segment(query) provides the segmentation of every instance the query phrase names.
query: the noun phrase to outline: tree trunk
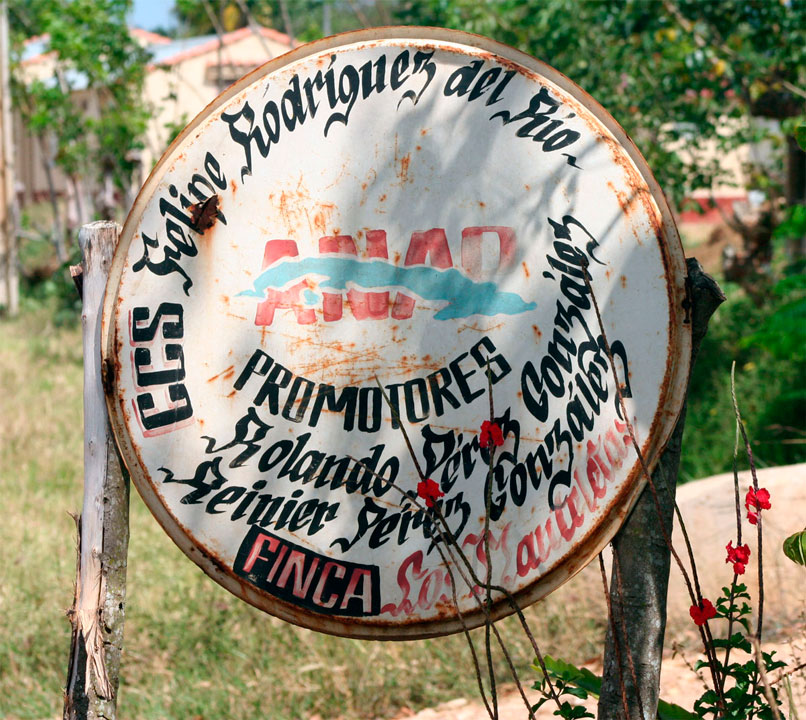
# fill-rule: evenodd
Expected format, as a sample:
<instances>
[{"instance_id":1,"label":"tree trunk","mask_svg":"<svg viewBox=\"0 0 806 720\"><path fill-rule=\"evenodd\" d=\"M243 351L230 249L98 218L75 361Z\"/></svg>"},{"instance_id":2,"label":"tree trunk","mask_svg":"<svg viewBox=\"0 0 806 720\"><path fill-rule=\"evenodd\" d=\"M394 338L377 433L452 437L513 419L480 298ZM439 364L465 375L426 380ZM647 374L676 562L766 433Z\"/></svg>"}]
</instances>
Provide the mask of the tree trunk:
<instances>
[{"instance_id":1,"label":"tree trunk","mask_svg":"<svg viewBox=\"0 0 806 720\"><path fill-rule=\"evenodd\" d=\"M806 204L806 152L800 148L792 136L786 138L787 145L786 168L786 180L785 193L787 204L791 206L797 204ZM792 262L806 256L806 235L799 237L794 237L789 240L789 258Z\"/></svg>"},{"instance_id":2,"label":"tree trunk","mask_svg":"<svg viewBox=\"0 0 806 720\"><path fill-rule=\"evenodd\" d=\"M64 720L115 720L120 658L122 649L128 540L129 480L123 472L111 432L104 395L101 365L101 312L108 273L120 229L116 223L98 222L80 228L79 241L82 251L82 316L84 347L84 499L79 531L79 557L74 605L70 613L72 632L64 710Z\"/></svg>"},{"instance_id":3,"label":"tree trunk","mask_svg":"<svg viewBox=\"0 0 806 720\"><path fill-rule=\"evenodd\" d=\"M613 615L606 638L602 689L598 709L599 720L625 720L621 683L625 686L629 719L636 720L643 716L644 720L655 720L658 707L661 661L666 620L666 603L671 555L661 528L661 521L671 538L675 493L686 411L685 402L678 422L652 476L659 498L662 516L659 521L657 509L650 488L646 487L627 520L613 541L613 561L610 586L610 602ZM712 314L725 298L717 283L704 271L696 259L690 258L687 262L692 330L692 368ZM633 681L627 651L632 657L638 688Z\"/></svg>"},{"instance_id":4,"label":"tree trunk","mask_svg":"<svg viewBox=\"0 0 806 720\"><path fill-rule=\"evenodd\" d=\"M36 135L42 157L42 163L48 188L48 193L52 216L52 229L53 245L60 263L67 262L68 254L65 241L65 232L62 226L58 197L55 187L54 174L54 164L52 155L49 150L47 139L41 134Z\"/></svg>"}]
</instances>

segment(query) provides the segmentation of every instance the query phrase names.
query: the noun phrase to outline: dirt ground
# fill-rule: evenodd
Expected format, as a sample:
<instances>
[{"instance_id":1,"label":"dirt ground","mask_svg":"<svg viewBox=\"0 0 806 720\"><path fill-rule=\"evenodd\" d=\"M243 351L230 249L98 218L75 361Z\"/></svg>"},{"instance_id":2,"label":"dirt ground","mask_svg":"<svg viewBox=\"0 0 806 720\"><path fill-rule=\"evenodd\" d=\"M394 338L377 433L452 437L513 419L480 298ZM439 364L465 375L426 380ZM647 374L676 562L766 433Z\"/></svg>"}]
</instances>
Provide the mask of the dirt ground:
<instances>
[{"instance_id":1,"label":"dirt ground","mask_svg":"<svg viewBox=\"0 0 806 720\"><path fill-rule=\"evenodd\" d=\"M806 569L791 562L781 552L782 539L806 525L806 464L760 470L758 483L770 491L772 508L764 514L765 609L764 614L765 639L763 650L773 651L792 668L806 663ZM714 600L720 588L730 581L730 572L725 563L727 540L735 539L736 523L732 474L726 474L684 485L678 489L678 501L694 548L704 595ZM691 668L699 657L696 651L698 640L688 616L689 601L679 571L673 566L669 594L669 617L661 682L661 698L689 709L704 690L703 682ZM488 716L482 704L474 698L457 698L438 706L415 713L404 710L396 717L417 720L484 720ZM806 718L806 668L790 675L794 705L792 709L782 691L784 716ZM499 720L522 720L528 716L521 698L514 686L505 686L499 704ZM751 545L751 565L745 577L755 606L758 595L756 578L758 554L754 535L746 534L742 541ZM589 567L570 581L580 586L580 593L601 587L599 573ZM536 715L540 720L552 718L555 707L547 702ZM751 481L749 473L740 473L742 499ZM601 659L585 664L595 674L601 674ZM683 549L682 537L676 528L675 545ZM535 702L540 696L534 691L527 691L528 700ZM584 703L595 713L595 699ZM743 532L753 528L744 522ZM772 682L779 676L773 672Z\"/></svg>"}]
</instances>

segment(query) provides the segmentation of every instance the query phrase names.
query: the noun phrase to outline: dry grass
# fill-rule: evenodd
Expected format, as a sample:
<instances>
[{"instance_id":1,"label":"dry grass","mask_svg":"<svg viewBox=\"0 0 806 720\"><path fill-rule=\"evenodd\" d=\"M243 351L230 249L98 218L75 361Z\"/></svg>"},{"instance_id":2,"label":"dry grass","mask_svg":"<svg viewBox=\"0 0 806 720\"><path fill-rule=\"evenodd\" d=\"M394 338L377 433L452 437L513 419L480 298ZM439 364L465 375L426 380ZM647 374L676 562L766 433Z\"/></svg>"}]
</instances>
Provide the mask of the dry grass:
<instances>
[{"instance_id":1,"label":"dry grass","mask_svg":"<svg viewBox=\"0 0 806 720\"><path fill-rule=\"evenodd\" d=\"M218 720L222 718L345 718L389 717L404 707L415 709L476 692L470 656L460 636L404 643L372 643L333 638L285 624L240 602L201 573L169 540L133 492L125 653L119 709L121 719ZM81 344L79 328L54 328L45 310L30 311L17 321L0 321L0 492L4 513L0 528L0 718L59 718L70 630L64 614L71 601L74 572L74 525L68 513L80 510L82 489ZM602 595L588 596L585 584L570 583L526 613L544 650L578 664L600 653L606 619ZM531 683L532 650L514 621L508 619L500 625L523 678ZM503 661L498 669L502 678L507 675Z\"/></svg>"}]
</instances>

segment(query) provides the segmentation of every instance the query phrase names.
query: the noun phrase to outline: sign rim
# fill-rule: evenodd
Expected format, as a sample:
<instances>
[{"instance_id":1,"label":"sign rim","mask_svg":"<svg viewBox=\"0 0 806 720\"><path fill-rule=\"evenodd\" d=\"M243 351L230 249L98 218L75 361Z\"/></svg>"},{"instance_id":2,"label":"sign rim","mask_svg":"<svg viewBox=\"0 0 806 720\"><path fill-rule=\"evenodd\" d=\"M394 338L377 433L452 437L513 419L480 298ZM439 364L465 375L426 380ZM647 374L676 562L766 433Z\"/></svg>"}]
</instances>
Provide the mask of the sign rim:
<instances>
[{"instance_id":1,"label":"sign rim","mask_svg":"<svg viewBox=\"0 0 806 720\"><path fill-rule=\"evenodd\" d=\"M448 42L472 47L496 59L517 64L546 78L567 93L603 124L633 163L641 180L645 183L661 216L657 230L659 248L664 266L669 309L666 367L655 414L642 451L651 472L670 438L684 404L691 363L691 325L686 321L683 304L687 272L682 245L666 197L637 147L609 112L574 82L544 62L507 45L476 34L442 28L411 26L395 26L347 32L307 43L256 68L222 92L194 118L164 152L138 193L121 232L107 281L102 320L102 366L109 417L122 458L146 506L174 543L213 580L247 603L287 622L334 635L359 639L398 640L436 637L483 625L485 618L482 610L425 620L379 622L353 618L348 621L308 611L252 586L213 555L206 553L192 534L162 502L135 446L130 439L119 392L120 369L115 344L120 285L129 247L144 210L170 166L200 125L212 114L228 103L230 99L268 74L317 53L362 42L395 41ZM549 572L511 596L523 608L543 598L580 571L612 540L647 484L640 463L637 459L618 493L611 500L612 511L579 540L572 551L559 558ZM492 606L491 617L496 620L516 612L509 600L503 597Z\"/></svg>"}]
</instances>

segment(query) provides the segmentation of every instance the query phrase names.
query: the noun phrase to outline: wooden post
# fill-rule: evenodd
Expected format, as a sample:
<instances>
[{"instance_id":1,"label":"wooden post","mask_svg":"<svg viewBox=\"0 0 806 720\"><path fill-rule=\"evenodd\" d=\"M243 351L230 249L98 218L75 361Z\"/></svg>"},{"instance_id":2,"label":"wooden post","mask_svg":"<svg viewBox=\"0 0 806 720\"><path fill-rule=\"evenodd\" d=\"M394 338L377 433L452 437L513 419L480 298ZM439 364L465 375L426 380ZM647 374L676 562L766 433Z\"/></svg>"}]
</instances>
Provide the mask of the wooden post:
<instances>
[{"instance_id":1,"label":"wooden post","mask_svg":"<svg viewBox=\"0 0 806 720\"><path fill-rule=\"evenodd\" d=\"M64 710L64 720L115 719L125 608L126 563L128 544L129 481L122 469L111 431L104 394L101 369L101 316L107 276L121 228L114 222L97 222L81 227L78 240L82 251L82 311L84 366L84 496L79 528L78 563L74 605L69 614L72 626L72 634Z\"/></svg>"},{"instance_id":2,"label":"wooden post","mask_svg":"<svg viewBox=\"0 0 806 720\"><path fill-rule=\"evenodd\" d=\"M16 199L13 163L14 158L13 151L9 60L9 34L7 4L6 0L0 0L0 303L9 315L16 316L19 306L19 284L17 242L13 209Z\"/></svg>"},{"instance_id":3,"label":"wooden post","mask_svg":"<svg viewBox=\"0 0 806 720\"><path fill-rule=\"evenodd\" d=\"M643 720L655 720L657 713L663 643L666 621L666 604L671 555L663 535L651 491L648 486L641 495L634 509L612 543L614 555L610 584L610 598L614 621L608 627L615 627L620 651L616 651L612 632L608 630L605 649L602 690L598 708L599 720L625 719L621 687L623 679L630 718ZM689 258L687 262L692 330L692 368L712 314L726 298L714 279L704 272L698 260ZM659 497L663 524L671 535L674 504L686 411L685 403L676 426L652 476ZM631 654L638 683L636 689L624 648L625 644ZM626 643L621 623L623 617L626 630Z\"/></svg>"}]
</instances>

